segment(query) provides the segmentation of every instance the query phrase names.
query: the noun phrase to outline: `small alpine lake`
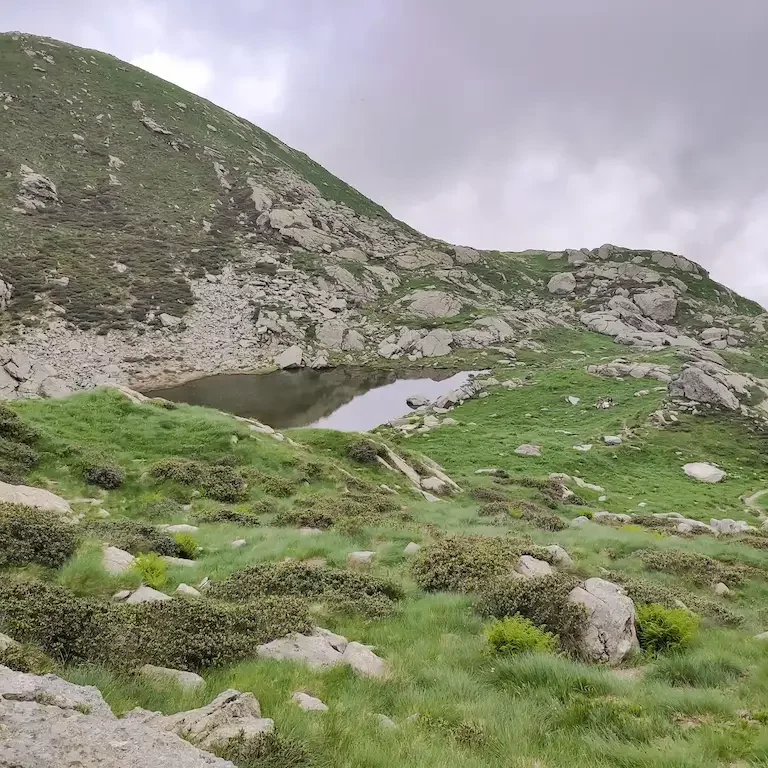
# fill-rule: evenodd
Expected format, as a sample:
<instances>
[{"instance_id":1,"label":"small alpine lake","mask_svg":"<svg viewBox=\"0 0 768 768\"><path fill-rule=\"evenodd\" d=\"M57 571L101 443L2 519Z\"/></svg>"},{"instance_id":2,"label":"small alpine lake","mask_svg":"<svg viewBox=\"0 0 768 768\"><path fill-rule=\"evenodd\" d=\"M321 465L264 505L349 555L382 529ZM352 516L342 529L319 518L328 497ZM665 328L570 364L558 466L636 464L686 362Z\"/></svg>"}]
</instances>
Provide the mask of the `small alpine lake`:
<instances>
[{"instance_id":1,"label":"small alpine lake","mask_svg":"<svg viewBox=\"0 0 768 768\"><path fill-rule=\"evenodd\" d=\"M417 395L433 400L462 385L473 374L447 369L416 369L388 370L346 366L320 370L305 369L279 371L263 374L223 374L196 379L177 386L144 392L149 396L214 408L237 415L256 419L277 429L309 426L346 431L367 431L410 412L405 399Z\"/></svg>"}]
</instances>

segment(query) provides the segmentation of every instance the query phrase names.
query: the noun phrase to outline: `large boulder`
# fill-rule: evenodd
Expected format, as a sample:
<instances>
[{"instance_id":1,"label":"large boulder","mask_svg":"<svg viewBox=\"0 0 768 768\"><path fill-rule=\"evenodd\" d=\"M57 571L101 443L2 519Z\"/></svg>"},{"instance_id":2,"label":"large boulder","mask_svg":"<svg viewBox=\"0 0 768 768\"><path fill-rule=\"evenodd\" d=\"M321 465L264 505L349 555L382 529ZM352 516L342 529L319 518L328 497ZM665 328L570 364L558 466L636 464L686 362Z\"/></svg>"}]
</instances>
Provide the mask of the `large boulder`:
<instances>
[{"instance_id":1,"label":"large boulder","mask_svg":"<svg viewBox=\"0 0 768 768\"><path fill-rule=\"evenodd\" d=\"M727 476L726 472L711 464L703 462L697 462L684 465L683 470L686 475L701 482L713 484L721 481Z\"/></svg>"},{"instance_id":2,"label":"large boulder","mask_svg":"<svg viewBox=\"0 0 768 768\"><path fill-rule=\"evenodd\" d=\"M17 768L61 768L65 766L83 768L155 768L166 765L175 768L235 768L234 764L203 751L154 723L129 716L123 719L116 718L96 688L72 684L52 675L38 676L21 673L0 666L0 764Z\"/></svg>"},{"instance_id":3,"label":"large boulder","mask_svg":"<svg viewBox=\"0 0 768 768\"><path fill-rule=\"evenodd\" d=\"M341 350L347 328L346 323L340 319L329 319L322 323L317 325L315 329L315 336L318 345L324 349L334 351Z\"/></svg>"},{"instance_id":4,"label":"large boulder","mask_svg":"<svg viewBox=\"0 0 768 768\"><path fill-rule=\"evenodd\" d=\"M461 312L462 302L458 297L442 291L434 290L420 290L415 292L408 298L411 302L409 311L416 316L429 319L433 318L452 317Z\"/></svg>"},{"instance_id":5,"label":"large boulder","mask_svg":"<svg viewBox=\"0 0 768 768\"><path fill-rule=\"evenodd\" d=\"M727 386L697 366L692 366L684 369L681 373L670 385L670 395L727 408L731 410L737 410L741 407L738 398Z\"/></svg>"},{"instance_id":6,"label":"large boulder","mask_svg":"<svg viewBox=\"0 0 768 768\"><path fill-rule=\"evenodd\" d=\"M381 680L387 679L390 675L389 664L379 657L367 646L357 642L349 642L345 648L342 657L342 662L350 666L361 675L365 677L369 677Z\"/></svg>"},{"instance_id":7,"label":"large boulder","mask_svg":"<svg viewBox=\"0 0 768 768\"><path fill-rule=\"evenodd\" d=\"M47 490L23 485L13 485L0 481L0 502L4 502L53 511L68 514L71 510L69 503L61 497Z\"/></svg>"},{"instance_id":8,"label":"large boulder","mask_svg":"<svg viewBox=\"0 0 768 768\"><path fill-rule=\"evenodd\" d=\"M450 354L452 350L451 346L453 339L451 331L438 328L431 331L413 345L414 350L419 352L425 357L435 357L444 356Z\"/></svg>"},{"instance_id":9,"label":"large boulder","mask_svg":"<svg viewBox=\"0 0 768 768\"><path fill-rule=\"evenodd\" d=\"M646 291L636 294L633 298L634 302L640 309L645 316L659 322L666 322L670 321L674 318L677 311L677 300L673 289L669 288L658 288L652 290Z\"/></svg>"},{"instance_id":10,"label":"large boulder","mask_svg":"<svg viewBox=\"0 0 768 768\"><path fill-rule=\"evenodd\" d=\"M570 272L555 274L550 280L548 284L548 290L551 294L558 295L567 295L574 292L577 284L575 276Z\"/></svg>"},{"instance_id":11,"label":"large boulder","mask_svg":"<svg viewBox=\"0 0 768 768\"><path fill-rule=\"evenodd\" d=\"M634 650L639 648L635 627L635 605L621 586L599 578L590 578L581 586L574 588L569 594L569 601L584 608L587 618L587 623L579 639L579 650L586 659L596 662L612 664L619 664Z\"/></svg>"},{"instance_id":12,"label":"large boulder","mask_svg":"<svg viewBox=\"0 0 768 768\"><path fill-rule=\"evenodd\" d=\"M285 350L277 356L275 357L274 361L278 368L283 369L300 368L303 363L303 351L298 345L294 345Z\"/></svg>"},{"instance_id":13,"label":"large boulder","mask_svg":"<svg viewBox=\"0 0 768 768\"><path fill-rule=\"evenodd\" d=\"M298 633L274 640L258 647L256 651L259 657L268 659L302 661L315 670L330 667L341 663L342 654L328 642L327 638L320 636L309 636Z\"/></svg>"},{"instance_id":14,"label":"large boulder","mask_svg":"<svg viewBox=\"0 0 768 768\"><path fill-rule=\"evenodd\" d=\"M47 177L34 171L30 166L22 165L20 169L21 178L17 200L20 206L17 210L24 213L30 213L60 207L61 203L55 184Z\"/></svg>"},{"instance_id":15,"label":"large boulder","mask_svg":"<svg viewBox=\"0 0 768 768\"><path fill-rule=\"evenodd\" d=\"M111 575L118 575L129 572L134 566L136 562L135 557L130 553L121 549L111 546L105 546L103 551L102 564L105 571Z\"/></svg>"}]
</instances>

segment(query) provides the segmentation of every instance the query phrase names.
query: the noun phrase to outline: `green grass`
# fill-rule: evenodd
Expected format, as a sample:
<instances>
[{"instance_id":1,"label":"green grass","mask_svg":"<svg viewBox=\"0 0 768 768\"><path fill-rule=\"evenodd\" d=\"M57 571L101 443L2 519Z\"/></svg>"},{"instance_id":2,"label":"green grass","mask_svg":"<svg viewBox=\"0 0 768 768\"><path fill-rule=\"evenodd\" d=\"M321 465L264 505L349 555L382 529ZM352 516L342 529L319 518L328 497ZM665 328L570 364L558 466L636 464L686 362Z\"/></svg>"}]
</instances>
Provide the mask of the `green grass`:
<instances>
[{"instance_id":1,"label":"green grass","mask_svg":"<svg viewBox=\"0 0 768 768\"><path fill-rule=\"evenodd\" d=\"M412 520L388 520L347 533L332 529L312 538L272 524L273 513L261 514L259 527L203 522L195 537L202 549L194 568L168 568L164 591L208 577L216 583L254 563L323 558L331 566L345 568L347 552L366 548L378 552L371 573L400 585L405 595L388 615L378 618L316 602L311 608L318 624L370 645L392 665L394 677L387 683L365 680L342 668L316 673L298 664L252 660L205 671L206 689L190 693L98 666L60 668L58 672L74 682L97 685L118 714L137 706L168 713L202 705L225 688L253 691L282 736L301 742L320 766L488 766L712 766L743 760L759 765L767 750L761 726L745 726L740 711L759 712L768 708L768 670L762 645L750 636L768 627L768 583L750 577L726 599L715 598L706 586L685 582L672 574L647 571L635 553L639 549L692 551L725 561L768 567L766 551L709 536L679 540L636 525L616 528L595 524L554 532L539 530L520 518L492 522L477 515L481 503L466 494L433 506L404 491L400 497ZM643 428L647 414L657 406L661 396L633 397L648 381L614 382L585 375L582 360L565 363L554 342L545 354L553 370L537 369L532 386L469 402L454 412L462 423L462 451L456 452L454 432L438 430L403 443L409 454L424 449L467 488L489 484L515 499L537 500L539 491L529 485L497 485L473 474L477 466L504 466L514 477L542 477L559 469L605 485L610 499L599 505L593 492L580 490L594 507L626 511L642 497L658 509L670 503L703 519L715 515L748 518L737 496L765 479L757 455L759 440L737 421L689 419L678 431L664 432ZM636 661L639 673L631 678L552 654L491 656L484 634L485 620L473 611L473 595L425 594L415 586L403 548L410 541L430 543L438 530L454 534L525 535L535 544L560 543L575 559L577 576L599 575L604 568L668 587L682 597L718 600L743 619L740 627L721 627L708 615L691 647ZM13 405L23 419L39 429L41 461L28 480L72 497L92 494L77 469L82 446L106 452L128 473L123 487L105 493L103 506L114 517L141 519L144 501L181 492L180 488L153 480L146 471L157 460L173 456L207 462L225 461L291 480L308 461L321 465L321 472L289 498L274 499L279 508L288 508L306 493L343 494L347 479L341 468L370 485L397 480L382 468L350 462L345 451L356 437L328 431L292 431L294 445L250 432L227 415L183 405L170 411L153 405L135 406L114 392L104 390L59 401L31 401ZM34 571L84 596L104 600L119 589L137 586L138 573L109 578L100 568L100 543L90 538L59 572ZM717 458L734 476L721 487L693 484L678 471L684 460L707 457L707 450L718 451ZM574 455L571 444L618 431L625 423L637 431L632 441L642 452L596 446L590 454ZM170 504L173 519L148 522L193 522L196 511L232 506L194 496L189 510ZM296 689L318 696L331 707L325 715L302 714L289 700ZM525 440L540 443L544 448L541 460L516 458L511 450ZM590 408L592 399L609 393L619 404L606 412ZM395 719L399 731L383 731L374 718L378 712ZM592 357L603 351L584 337L580 346ZM580 509L561 507L554 512L567 520ZM251 502L266 497L255 483L249 490ZM579 408L565 403L567 393L583 397ZM244 537L247 546L233 551L230 542ZM578 433L570 438L554 431L564 428Z\"/></svg>"}]
</instances>

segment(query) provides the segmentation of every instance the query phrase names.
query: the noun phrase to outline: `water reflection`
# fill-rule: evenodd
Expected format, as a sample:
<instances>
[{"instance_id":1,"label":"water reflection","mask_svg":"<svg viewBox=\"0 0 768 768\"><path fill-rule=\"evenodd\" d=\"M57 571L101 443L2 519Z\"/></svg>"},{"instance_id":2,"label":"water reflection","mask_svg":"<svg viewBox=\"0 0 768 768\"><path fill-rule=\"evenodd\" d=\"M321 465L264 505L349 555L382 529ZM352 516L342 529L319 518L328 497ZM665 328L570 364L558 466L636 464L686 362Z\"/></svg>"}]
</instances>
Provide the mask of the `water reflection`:
<instances>
[{"instance_id":1,"label":"water reflection","mask_svg":"<svg viewBox=\"0 0 768 768\"><path fill-rule=\"evenodd\" d=\"M405 401L410 395L419 395L433 399L459 386L468 378L469 374L442 369L381 370L352 367L338 367L320 371L311 370L283 371L260 375L246 374L219 375L198 379L176 387L151 391L146 394L180 402L210 407L243 416L255 418L278 429L309 425L346 431L365 431L410 412Z\"/></svg>"}]
</instances>

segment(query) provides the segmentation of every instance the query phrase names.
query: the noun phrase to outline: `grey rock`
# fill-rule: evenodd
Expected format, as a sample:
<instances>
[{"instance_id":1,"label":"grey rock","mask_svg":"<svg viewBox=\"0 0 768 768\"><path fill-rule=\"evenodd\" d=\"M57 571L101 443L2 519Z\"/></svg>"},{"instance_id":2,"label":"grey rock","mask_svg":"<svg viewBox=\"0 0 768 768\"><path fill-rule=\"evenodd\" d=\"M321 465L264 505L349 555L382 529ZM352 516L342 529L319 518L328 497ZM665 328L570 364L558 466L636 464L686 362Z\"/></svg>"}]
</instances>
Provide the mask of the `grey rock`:
<instances>
[{"instance_id":1,"label":"grey rock","mask_svg":"<svg viewBox=\"0 0 768 768\"><path fill-rule=\"evenodd\" d=\"M319 669L334 666L342 662L342 653L331 645L324 636L309 636L297 633L286 637L277 639L257 647L257 654L259 658L299 661L306 663L310 668Z\"/></svg>"},{"instance_id":2,"label":"grey rock","mask_svg":"<svg viewBox=\"0 0 768 768\"><path fill-rule=\"evenodd\" d=\"M726 472L710 464L702 462L697 462L684 465L683 470L687 476L704 483L717 483L723 480L726 476Z\"/></svg>"},{"instance_id":3,"label":"grey rock","mask_svg":"<svg viewBox=\"0 0 768 768\"><path fill-rule=\"evenodd\" d=\"M713 586L713 592L718 596L723 597L729 595L731 591L730 590L727 585L722 582L719 582Z\"/></svg>"},{"instance_id":4,"label":"grey rock","mask_svg":"<svg viewBox=\"0 0 768 768\"><path fill-rule=\"evenodd\" d=\"M243 539L236 539L238 540L233 540L230 545L232 549L239 549L247 545L247 541Z\"/></svg>"},{"instance_id":5,"label":"grey rock","mask_svg":"<svg viewBox=\"0 0 768 768\"><path fill-rule=\"evenodd\" d=\"M404 554L408 556L416 554L422 549L422 545L415 542L410 542L404 549Z\"/></svg>"},{"instance_id":6,"label":"grey rock","mask_svg":"<svg viewBox=\"0 0 768 768\"><path fill-rule=\"evenodd\" d=\"M658 322L666 322L670 321L674 318L677 311L677 300L673 289L669 288L659 288L637 294L632 298L644 315Z\"/></svg>"},{"instance_id":7,"label":"grey rock","mask_svg":"<svg viewBox=\"0 0 768 768\"><path fill-rule=\"evenodd\" d=\"M452 317L461 313L462 303L458 297L438 290L420 290L414 292L409 298L410 302L409 311L416 316L428 319L447 317Z\"/></svg>"},{"instance_id":8,"label":"grey rock","mask_svg":"<svg viewBox=\"0 0 768 768\"><path fill-rule=\"evenodd\" d=\"M179 326L183 322L182 318L165 313L161 313L159 316L159 319L164 328L173 328Z\"/></svg>"},{"instance_id":9,"label":"grey rock","mask_svg":"<svg viewBox=\"0 0 768 768\"><path fill-rule=\"evenodd\" d=\"M111 575L118 575L128 572L134 567L136 560L134 556L128 552L112 546L105 546L104 549L102 562L104 570Z\"/></svg>"},{"instance_id":10,"label":"grey rock","mask_svg":"<svg viewBox=\"0 0 768 768\"><path fill-rule=\"evenodd\" d=\"M275 363L280 369L288 369L301 367L303 363L303 352L300 346L294 345L285 350L273 359Z\"/></svg>"},{"instance_id":11,"label":"grey rock","mask_svg":"<svg viewBox=\"0 0 768 768\"><path fill-rule=\"evenodd\" d=\"M580 516L571 520L569 524L570 527L580 527L590 522L589 518L585 516Z\"/></svg>"},{"instance_id":12,"label":"grey rock","mask_svg":"<svg viewBox=\"0 0 768 768\"><path fill-rule=\"evenodd\" d=\"M729 388L699 367L692 366L683 370L670 386L670 394L673 396L724 407L733 410L739 410L740 404L738 399Z\"/></svg>"},{"instance_id":13,"label":"grey rock","mask_svg":"<svg viewBox=\"0 0 768 768\"><path fill-rule=\"evenodd\" d=\"M556 295L569 295L575 291L577 284L575 276L570 272L555 274L550 280L547 287L550 293Z\"/></svg>"},{"instance_id":14,"label":"grey rock","mask_svg":"<svg viewBox=\"0 0 768 768\"><path fill-rule=\"evenodd\" d=\"M417 341L413 348L420 352L425 357L436 357L448 355L452 351L451 346L453 339L452 333L445 329L434 329Z\"/></svg>"},{"instance_id":15,"label":"grey rock","mask_svg":"<svg viewBox=\"0 0 768 768\"><path fill-rule=\"evenodd\" d=\"M348 553L347 558L348 564L352 567L363 568L370 567L376 554L376 551L357 551Z\"/></svg>"},{"instance_id":16,"label":"grey rock","mask_svg":"<svg viewBox=\"0 0 768 768\"><path fill-rule=\"evenodd\" d=\"M320 637L324 639L330 646L341 653L342 653L348 644L348 641L345 637L335 633L325 628L319 627L315 627L313 631L313 636Z\"/></svg>"},{"instance_id":17,"label":"grey rock","mask_svg":"<svg viewBox=\"0 0 768 768\"><path fill-rule=\"evenodd\" d=\"M142 585L129 596L125 601L126 604L134 604L150 602L167 601L173 599L168 595L145 585Z\"/></svg>"},{"instance_id":18,"label":"grey rock","mask_svg":"<svg viewBox=\"0 0 768 768\"><path fill-rule=\"evenodd\" d=\"M558 544L549 545L544 547L552 556L555 564L562 567L569 568L573 566L574 562L566 550Z\"/></svg>"},{"instance_id":19,"label":"grey rock","mask_svg":"<svg viewBox=\"0 0 768 768\"><path fill-rule=\"evenodd\" d=\"M522 444L514 451L517 455L529 457L541 457L541 450L540 446L529 444Z\"/></svg>"},{"instance_id":20,"label":"grey rock","mask_svg":"<svg viewBox=\"0 0 768 768\"><path fill-rule=\"evenodd\" d=\"M155 724L131 717L116 719L96 688L74 685L49 674L41 677L12 671L0 666L0 728L4 736L0 742L0 764L22 768L152 768L163 765L178 768L235 768L231 762L214 757Z\"/></svg>"},{"instance_id":21,"label":"grey rock","mask_svg":"<svg viewBox=\"0 0 768 768\"><path fill-rule=\"evenodd\" d=\"M604 444L610 446L616 446L621 445L623 441L622 437L618 436L604 436L603 439Z\"/></svg>"},{"instance_id":22,"label":"grey rock","mask_svg":"<svg viewBox=\"0 0 768 768\"><path fill-rule=\"evenodd\" d=\"M191 559L168 556L162 556L163 561L170 567L180 567L193 568L198 566L197 561Z\"/></svg>"},{"instance_id":23,"label":"grey rock","mask_svg":"<svg viewBox=\"0 0 768 768\"><path fill-rule=\"evenodd\" d=\"M174 524L170 525L159 526L161 529L171 534L184 533L196 533L199 531L199 527L187 524Z\"/></svg>"},{"instance_id":24,"label":"grey rock","mask_svg":"<svg viewBox=\"0 0 768 768\"><path fill-rule=\"evenodd\" d=\"M517 563L514 570L525 578L533 578L550 574L553 570L551 566L545 561L537 559L529 555L521 555L518 559Z\"/></svg>"},{"instance_id":25,"label":"grey rock","mask_svg":"<svg viewBox=\"0 0 768 768\"><path fill-rule=\"evenodd\" d=\"M200 597L201 593L195 588L185 583L181 583L176 587L175 593L185 596L192 597Z\"/></svg>"},{"instance_id":26,"label":"grey rock","mask_svg":"<svg viewBox=\"0 0 768 768\"><path fill-rule=\"evenodd\" d=\"M44 489L21 485L16 485L0 482L0 502L15 504L49 510L62 513L72 512L69 503L63 498Z\"/></svg>"},{"instance_id":27,"label":"grey rock","mask_svg":"<svg viewBox=\"0 0 768 768\"><path fill-rule=\"evenodd\" d=\"M342 662L348 665L364 677L369 677L381 680L389 679L390 673L389 666L386 661L377 656L370 648L358 642L349 642L343 653Z\"/></svg>"},{"instance_id":28,"label":"grey rock","mask_svg":"<svg viewBox=\"0 0 768 768\"><path fill-rule=\"evenodd\" d=\"M569 601L584 608L587 615L587 625L579 641L579 648L582 655L592 661L613 664L621 663L629 653L639 648L635 627L635 610L633 602L619 585L599 578L591 578L586 581L583 587L575 587L569 594Z\"/></svg>"},{"instance_id":29,"label":"grey rock","mask_svg":"<svg viewBox=\"0 0 768 768\"><path fill-rule=\"evenodd\" d=\"M450 486L443 480L435 476L421 479L420 483L422 488L438 495L443 495L450 494Z\"/></svg>"},{"instance_id":30,"label":"grey rock","mask_svg":"<svg viewBox=\"0 0 768 768\"><path fill-rule=\"evenodd\" d=\"M174 683L185 690L194 690L205 685L205 681L201 676L191 672L146 664L139 669L139 673L143 676L156 679L165 682L170 682Z\"/></svg>"},{"instance_id":31,"label":"grey rock","mask_svg":"<svg viewBox=\"0 0 768 768\"><path fill-rule=\"evenodd\" d=\"M328 706L319 699L303 692L294 692L292 695L291 700L299 706L303 711L314 712L323 712L328 711Z\"/></svg>"},{"instance_id":32,"label":"grey rock","mask_svg":"<svg viewBox=\"0 0 768 768\"><path fill-rule=\"evenodd\" d=\"M413 409L428 405L430 402L428 398L418 395L413 395L406 398L406 403L408 407Z\"/></svg>"},{"instance_id":33,"label":"grey rock","mask_svg":"<svg viewBox=\"0 0 768 768\"><path fill-rule=\"evenodd\" d=\"M384 714L378 713L374 715L374 716L380 727L385 730L396 730L398 727L396 723L389 717Z\"/></svg>"},{"instance_id":34,"label":"grey rock","mask_svg":"<svg viewBox=\"0 0 768 768\"><path fill-rule=\"evenodd\" d=\"M10 648L17 647L21 645L12 638L6 634L0 633L0 651L4 651Z\"/></svg>"}]
</instances>

